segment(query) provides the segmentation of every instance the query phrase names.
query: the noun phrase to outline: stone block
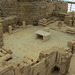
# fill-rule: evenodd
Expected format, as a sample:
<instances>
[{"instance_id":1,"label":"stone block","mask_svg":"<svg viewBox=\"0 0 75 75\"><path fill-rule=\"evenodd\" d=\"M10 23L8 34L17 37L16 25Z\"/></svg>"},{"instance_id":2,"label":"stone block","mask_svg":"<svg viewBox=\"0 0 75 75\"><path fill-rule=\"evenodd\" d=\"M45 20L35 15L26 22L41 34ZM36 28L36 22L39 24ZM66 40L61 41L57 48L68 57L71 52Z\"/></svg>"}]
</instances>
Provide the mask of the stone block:
<instances>
[{"instance_id":1,"label":"stone block","mask_svg":"<svg viewBox=\"0 0 75 75\"><path fill-rule=\"evenodd\" d=\"M0 57L4 56L4 55L1 51L0 53Z\"/></svg>"},{"instance_id":2,"label":"stone block","mask_svg":"<svg viewBox=\"0 0 75 75\"><path fill-rule=\"evenodd\" d=\"M41 75L47 75L47 68L43 68L45 69L43 70L38 74Z\"/></svg>"},{"instance_id":3,"label":"stone block","mask_svg":"<svg viewBox=\"0 0 75 75\"><path fill-rule=\"evenodd\" d=\"M65 16L64 21L65 24L69 24L70 20L71 20L72 16Z\"/></svg>"},{"instance_id":4,"label":"stone block","mask_svg":"<svg viewBox=\"0 0 75 75\"><path fill-rule=\"evenodd\" d=\"M13 57L9 54L8 54L4 55L4 56L0 58L0 62L3 62Z\"/></svg>"},{"instance_id":5,"label":"stone block","mask_svg":"<svg viewBox=\"0 0 75 75\"><path fill-rule=\"evenodd\" d=\"M49 68L50 67L56 63L56 52L53 52L46 58L45 63L46 61L46 66L47 64Z\"/></svg>"},{"instance_id":6,"label":"stone block","mask_svg":"<svg viewBox=\"0 0 75 75\"><path fill-rule=\"evenodd\" d=\"M39 20L38 25L42 25L46 26L47 24L47 19L43 18L44 19Z\"/></svg>"},{"instance_id":7,"label":"stone block","mask_svg":"<svg viewBox=\"0 0 75 75\"><path fill-rule=\"evenodd\" d=\"M19 69L17 69L19 68L15 69L15 75L22 75Z\"/></svg>"},{"instance_id":8,"label":"stone block","mask_svg":"<svg viewBox=\"0 0 75 75\"><path fill-rule=\"evenodd\" d=\"M24 56L23 62L27 64L33 65L31 64L35 63L33 61L33 59L31 59L26 56Z\"/></svg>"},{"instance_id":9,"label":"stone block","mask_svg":"<svg viewBox=\"0 0 75 75\"><path fill-rule=\"evenodd\" d=\"M55 67L56 64L53 65L49 67L47 67L47 74L45 75L51 75L54 67Z\"/></svg>"},{"instance_id":10,"label":"stone block","mask_svg":"<svg viewBox=\"0 0 75 75\"><path fill-rule=\"evenodd\" d=\"M31 75L30 72L30 65L29 64L21 63L18 65L16 65L16 68L14 65L15 71L15 75Z\"/></svg>"},{"instance_id":11,"label":"stone block","mask_svg":"<svg viewBox=\"0 0 75 75\"><path fill-rule=\"evenodd\" d=\"M63 74L67 73L65 72L68 71L66 66L67 65L64 64L60 65L60 68L59 73Z\"/></svg>"},{"instance_id":12,"label":"stone block","mask_svg":"<svg viewBox=\"0 0 75 75\"><path fill-rule=\"evenodd\" d=\"M1 48L0 47L0 52L4 53L2 54L7 54L7 52Z\"/></svg>"},{"instance_id":13,"label":"stone block","mask_svg":"<svg viewBox=\"0 0 75 75\"><path fill-rule=\"evenodd\" d=\"M0 75L14 75L14 69L12 65L5 65L4 67L0 67Z\"/></svg>"},{"instance_id":14,"label":"stone block","mask_svg":"<svg viewBox=\"0 0 75 75\"><path fill-rule=\"evenodd\" d=\"M42 59L47 57L53 53L55 52L50 50L52 49L48 49L48 50L41 51L39 55L39 59Z\"/></svg>"},{"instance_id":15,"label":"stone block","mask_svg":"<svg viewBox=\"0 0 75 75\"><path fill-rule=\"evenodd\" d=\"M10 51L12 50L4 46L2 46L2 49L6 51L7 53L12 54L14 52Z\"/></svg>"},{"instance_id":16,"label":"stone block","mask_svg":"<svg viewBox=\"0 0 75 75\"><path fill-rule=\"evenodd\" d=\"M46 65L45 63L45 59L42 60L38 63L34 64L36 65L31 66L32 71L32 75L36 75L45 69Z\"/></svg>"},{"instance_id":17,"label":"stone block","mask_svg":"<svg viewBox=\"0 0 75 75\"><path fill-rule=\"evenodd\" d=\"M71 34L75 34L75 28L71 27L67 27L66 30L66 32Z\"/></svg>"},{"instance_id":18,"label":"stone block","mask_svg":"<svg viewBox=\"0 0 75 75\"><path fill-rule=\"evenodd\" d=\"M73 44L70 40L67 44L68 47L72 49L72 44Z\"/></svg>"}]
</instances>

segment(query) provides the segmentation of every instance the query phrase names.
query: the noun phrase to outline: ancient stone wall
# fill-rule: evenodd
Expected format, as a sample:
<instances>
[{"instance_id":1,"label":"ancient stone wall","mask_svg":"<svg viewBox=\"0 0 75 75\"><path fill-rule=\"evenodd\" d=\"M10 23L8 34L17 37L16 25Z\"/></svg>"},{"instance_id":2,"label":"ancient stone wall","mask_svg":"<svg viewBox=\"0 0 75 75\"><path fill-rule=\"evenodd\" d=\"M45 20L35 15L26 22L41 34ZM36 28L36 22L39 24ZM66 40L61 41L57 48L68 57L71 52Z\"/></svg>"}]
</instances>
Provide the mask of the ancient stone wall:
<instances>
[{"instance_id":1,"label":"ancient stone wall","mask_svg":"<svg viewBox=\"0 0 75 75\"><path fill-rule=\"evenodd\" d=\"M72 48L72 53L75 53L75 40L71 40L73 41L69 41L67 45L71 50Z\"/></svg>"},{"instance_id":2,"label":"ancient stone wall","mask_svg":"<svg viewBox=\"0 0 75 75\"><path fill-rule=\"evenodd\" d=\"M25 20L27 23L28 24L36 24L37 23L39 19L41 19L45 17L49 14L49 15L52 14L54 8L53 3L49 3L44 1L38 1L40 2L35 2L29 3L31 2L20 3L19 6L18 10L19 14L18 12L18 16L21 20ZM48 4L48 5L47 6L47 4ZM24 14L24 12L25 12L25 13ZM22 16L23 16L23 17L22 18Z\"/></svg>"},{"instance_id":3,"label":"ancient stone wall","mask_svg":"<svg viewBox=\"0 0 75 75\"><path fill-rule=\"evenodd\" d=\"M54 70L57 66L59 69L59 73L61 74L65 74L68 70L69 65L71 57L71 49L67 48L59 47L52 47L51 49L47 50L41 52L39 56L39 60L37 62L33 62L32 64L23 63L17 62L8 62L4 63L6 62L2 63L4 62L0 63L0 75L15 75L13 74L18 75L51 75L51 72L52 74Z\"/></svg>"},{"instance_id":4,"label":"ancient stone wall","mask_svg":"<svg viewBox=\"0 0 75 75\"><path fill-rule=\"evenodd\" d=\"M71 12L67 13L67 14L64 18L64 23L71 27L75 27L75 12Z\"/></svg>"},{"instance_id":5,"label":"ancient stone wall","mask_svg":"<svg viewBox=\"0 0 75 75\"><path fill-rule=\"evenodd\" d=\"M16 1L4 0L1 2L0 0L0 6L1 12L1 16L4 17L15 15L17 15L17 8L18 10L17 6L17 2Z\"/></svg>"},{"instance_id":6,"label":"ancient stone wall","mask_svg":"<svg viewBox=\"0 0 75 75\"><path fill-rule=\"evenodd\" d=\"M10 16L8 17L3 18L0 20L0 24L1 22L3 27L3 32L8 32L8 26L12 25L10 26L14 27L12 28L15 29L17 24L18 18L15 16Z\"/></svg>"},{"instance_id":7,"label":"ancient stone wall","mask_svg":"<svg viewBox=\"0 0 75 75\"><path fill-rule=\"evenodd\" d=\"M63 12L66 13L67 11L67 3L63 2L57 2L43 1L36 1L28 2L24 1L12 0L14 1L10 0L4 0L0 1L0 12L2 17L5 17L15 15L19 17L19 20L24 20L28 23L26 24L37 24L37 22L38 20L43 18L48 17L52 14L53 11L59 12Z\"/></svg>"}]
</instances>

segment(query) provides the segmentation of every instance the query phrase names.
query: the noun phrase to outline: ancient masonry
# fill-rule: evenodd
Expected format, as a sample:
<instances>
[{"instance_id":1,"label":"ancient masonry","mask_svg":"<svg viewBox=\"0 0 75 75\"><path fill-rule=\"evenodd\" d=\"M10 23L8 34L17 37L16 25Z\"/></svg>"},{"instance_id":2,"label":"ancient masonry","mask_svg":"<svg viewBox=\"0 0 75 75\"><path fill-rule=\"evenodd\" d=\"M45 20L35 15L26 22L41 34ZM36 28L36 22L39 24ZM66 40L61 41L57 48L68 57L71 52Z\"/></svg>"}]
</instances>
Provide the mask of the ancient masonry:
<instances>
[{"instance_id":1,"label":"ancient masonry","mask_svg":"<svg viewBox=\"0 0 75 75\"><path fill-rule=\"evenodd\" d=\"M66 30L66 32L73 34L75 34L75 13L73 12L71 12L67 14L66 15L64 18L64 23L68 25L69 26Z\"/></svg>"},{"instance_id":2,"label":"ancient masonry","mask_svg":"<svg viewBox=\"0 0 75 75\"><path fill-rule=\"evenodd\" d=\"M31 0L33 1L28 0L30 1L26 0L21 1L23 0L18 1L20 0L12 0L14 1L10 0L3 0L0 2L0 6L1 10L0 9L1 13L1 16L4 17L15 15L18 16L18 20L20 21L24 21L22 20L26 21L26 24L34 24L35 25L39 22L37 21L43 18L49 18L47 17L52 16L50 15L54 12L55 14L55 12L59 13L64 12L62 13L67 13L67 9L68 5L66 2L53 2L46 0L41 0L43 1L39 0Z\"/></svg>"},{"instance_id":3,"label":"ancient masonry","mask_svg":"<svg viewBox=\"0 0 75 75\"><path fill-rule=\"evenodd\" d=\"M0 75L15 75L13 74L18 75L49 75L53 72L55 68L58 68L59 69L59 73L62 74L66 74L68 70L69 65L72 54L72 50L68 47L64 48L65 47L61 47L55 46L56 47L52 47L51 49L44 51L40 52L38 60L35 62L32 61L32 59L29 59L24 57L24 63L16 62L7 62L3 64L2 62L0 65Z\"/></svg>"},{"instance_id":4,"label":"ancient masonry","mask_svg":"<svg viewBox=\"0 0 75 75\"><path fill-rule=\"evenodd\" d=\"M72 27L75 27L75 17L74 12L66 14L67 13L67 9L68 5L67 2L52 2L48 0L1 0L0 3L0 18L1 16L0 23L0 75L51 75L55 69L58 69L59 73L63 75L65 75L68 71L70 63L70 62L72 55L75 51L75 39L74 41L70 41L67 43L67 47L64 47L54 46L51 48L47 50L42 51L39 53L39 57L38 57L37 61L34 62L34 60L29 58L25 56L24 57L22 60L22 62L14 61L8 61L13 58L12 55L12 50L6 47L5 46L3 40L3 33L8 32L9 32L9 35L13 33L13 31L21 27L24 29L25 29L27 25L31 25L31 24L35 25L39 25L44 26L45 28L45 32L44 30L43 33L49 33L49 38L45 34L45 38L43 39L47 40L50 39L50 35L49 30L50 28L45 27L46 26L60 19L60 20L56 26L57 26L58 30L61 30L63 26L62 22L64 19L64 24L65 22L66 26L71 26L67 28L65 27L66 32L72 33L75 34L75 28ZM36 33L37 35L39 34L37 33ZM58 15L58 18L55 17L57 17ZM54 16L55 18L53 19ZM42 30L40 31L42 32Z\"/></svg>"}]
</instances>

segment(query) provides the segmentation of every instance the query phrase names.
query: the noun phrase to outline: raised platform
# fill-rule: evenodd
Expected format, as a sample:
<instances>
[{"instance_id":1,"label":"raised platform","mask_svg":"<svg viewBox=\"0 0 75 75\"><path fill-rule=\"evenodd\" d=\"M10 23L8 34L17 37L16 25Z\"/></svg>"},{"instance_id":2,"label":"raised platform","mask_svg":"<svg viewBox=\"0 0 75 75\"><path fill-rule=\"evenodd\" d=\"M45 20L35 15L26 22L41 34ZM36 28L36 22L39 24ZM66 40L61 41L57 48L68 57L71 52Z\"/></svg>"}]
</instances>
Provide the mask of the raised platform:
<instances>
[{"instance_id":1,"label":"raised platform","mask_svg":"<svg viewBox=\"0 0 75 75\"><path fill-rule=\"evenodd\" d=\"M35 32L36 36L36 38L42 38L42 39L44 42L50 39L50 33L42 30L39 30Z\"/></svg>"}]
</instances>

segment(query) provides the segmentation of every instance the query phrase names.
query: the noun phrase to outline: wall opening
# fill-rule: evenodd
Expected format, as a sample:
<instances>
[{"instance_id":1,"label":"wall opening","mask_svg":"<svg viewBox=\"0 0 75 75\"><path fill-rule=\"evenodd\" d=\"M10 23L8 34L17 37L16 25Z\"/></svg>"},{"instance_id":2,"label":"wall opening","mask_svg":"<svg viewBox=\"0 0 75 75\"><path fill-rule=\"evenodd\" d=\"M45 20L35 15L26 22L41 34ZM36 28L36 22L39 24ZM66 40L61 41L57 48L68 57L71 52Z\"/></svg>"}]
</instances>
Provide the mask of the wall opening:
<instances>
[{"instance_id":1,"label":"wall opening","mask_svg":"<svg viewBox=\"0 0 75 75\"><path fill-rule=\"evenodd\" d=\"M22 22L20 21L18 21L17 24L18 26L22 26Z\"/></svg>"},{"instance_id":2,"label":"wall opening","mask_svg":"<svg viewBox=\"0 0 75 75\"><path fill-rule=\"evenodd\" d=\"M55 74L59 74L59 72L60 68L56 66L52 69L52 73Z\"/></svg>"}]
</instances>

